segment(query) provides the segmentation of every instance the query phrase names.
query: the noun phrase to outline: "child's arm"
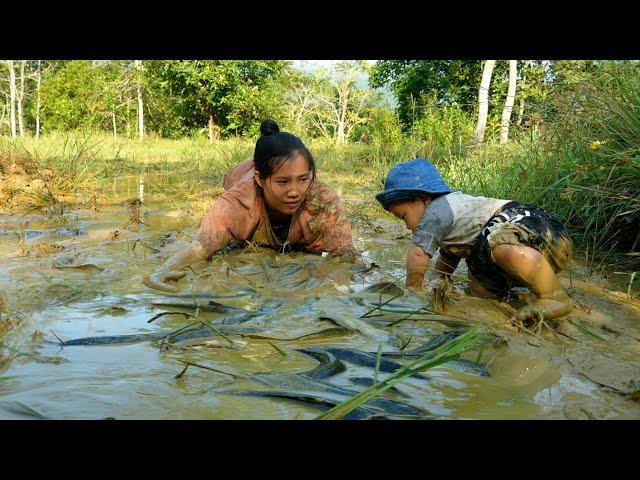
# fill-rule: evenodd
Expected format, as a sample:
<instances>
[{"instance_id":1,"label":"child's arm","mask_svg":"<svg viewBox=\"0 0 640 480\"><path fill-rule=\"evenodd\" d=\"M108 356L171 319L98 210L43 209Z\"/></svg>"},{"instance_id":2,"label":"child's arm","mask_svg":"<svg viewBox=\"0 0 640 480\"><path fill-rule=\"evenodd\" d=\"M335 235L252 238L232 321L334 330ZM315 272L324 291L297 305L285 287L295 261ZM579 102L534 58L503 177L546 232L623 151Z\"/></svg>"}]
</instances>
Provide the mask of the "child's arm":
<instances>
[{"instance_id":1,"label":"child's arm","mask_svg":"<svg viewBox=\"0 0 640 480\"><path fill-rule=\"evenodd\" d=\"M444 250L445 249L440 248L438 258L435 265L434 271L430 279L431 281L442 280L446 276L448 276L453 273L456 269L460 261L460 257L449 253Z\"/></svg>"},{"instance_id":2,"label":"child's arm","mask_svg":"<svg viewBox=\"0 0 640 480\"><path fill-rule=\"evenodd\" d=\"M408 251L407 260L407 267L406 286L413 286L422 287L425 275L431 258L422 248L415 244L412 244Z\"/></svg>"}]
</instances>

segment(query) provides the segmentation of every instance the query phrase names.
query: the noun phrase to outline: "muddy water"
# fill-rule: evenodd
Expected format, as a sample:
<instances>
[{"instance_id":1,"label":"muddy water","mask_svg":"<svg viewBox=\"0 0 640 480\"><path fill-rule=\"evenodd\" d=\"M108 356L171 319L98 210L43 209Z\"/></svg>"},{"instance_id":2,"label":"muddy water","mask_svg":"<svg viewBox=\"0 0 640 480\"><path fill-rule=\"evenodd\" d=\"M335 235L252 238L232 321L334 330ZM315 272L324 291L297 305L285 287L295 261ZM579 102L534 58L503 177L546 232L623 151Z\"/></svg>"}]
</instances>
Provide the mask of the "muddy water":
<instances>
[{"instance_id":1,"label":"muddy water","mask_svg":"<svg viewBox=\"0 0 640 480\"><path fill-rule=\"evenodd\" d=\"M278 254L268 250L233 250L214 256L213 260L196 265L180 283L180 302L208 303L206 296L227 307L225 313L159 305L178 301L141 285L141 279L191 240L200 219L183 205L144 203L140 225L128 224L129 212L124 204L66 213L63 217L0 216L0 291L6 293L17 324L0 342L0 418L105 419L312 419L322 411L318 406L280 399L234 395L232 391L268 389L250 378L255 373L308 371L319 362L296 350L317 344L350 347L374 353L382 340L382 350L395 350L393 340L410 340L409 349L455 327L440 322L408 319L388 328L387 324L405 315L393 314L368 318L363 333L316 342L271 340L235 337L233 346L218 337L205 344L162 349L152 342L105 346L59 346L59 339L177 330L194 320L183 315L164 315L147 322L160 313L180 311L199 315L203 321L243 321L237 325L253 327L266 336L289 339L337 325L320 318L357 319L390 295L361 293L369 285L403 278L406 249L410 241L399 223L384 219L362 228L354 221L354 241L366 260L366 265L339 264L305 253ZM473 376L442 367L429 370L429 382L412 378L398 385L399 392L384 395L423 410L426 416L457 419L640 418L640 358L640 307L614 291L624 288L587 278L578 264L561 281L580 305L567 319L602 338L591 337L567 321L560 326L561 334L543 333L539 338L506 327L510 306L466 296L461 278L453 287L447 318L489 328L501 336L503 341L481 352L491 377ZM389 309L418 309L430 299L409 291L389 304ZM349 365L347 370L328 379L333 383L355 389L348 378L373 375L371 369ZM192 366L180 377L186 361L219 370L213 371ZM465 274L464 263L458 273Z\"/></svg>"}]
</instances>

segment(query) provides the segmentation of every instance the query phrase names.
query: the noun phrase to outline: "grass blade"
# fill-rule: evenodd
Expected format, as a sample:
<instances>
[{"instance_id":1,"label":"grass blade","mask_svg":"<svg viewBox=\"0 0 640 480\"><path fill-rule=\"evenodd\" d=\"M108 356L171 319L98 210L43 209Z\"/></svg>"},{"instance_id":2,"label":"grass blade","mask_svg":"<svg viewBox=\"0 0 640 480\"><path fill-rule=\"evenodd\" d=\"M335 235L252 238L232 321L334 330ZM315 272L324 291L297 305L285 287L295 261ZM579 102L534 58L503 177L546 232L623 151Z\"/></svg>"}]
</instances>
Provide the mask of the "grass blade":
<instances>
[{"instance_id":1,"label":"grass blade","mask_svg":"<svg viewBox=\"0 0 640 480\"><path fill-rule=\"evenodd\" d=\"M377 383L349 399L318 416L316 419L340 419L360 406L372 399L378 396L385 391L412 374L417 373L458 358L460 353L468 349L471 345L475 344L480 331L477 327L446 343L429 353L401 369L392 375Z\"/></svg>"},{"instance_id":2,"label":"grass blade","mask_svg":"<svg viewBox=\"0 0 640 480\"><path fill-rule=\"evenodd\" d=\"M593 337L608 344L608 340L595 333L583 326L574 321L569 319L568 321L575 326L579 331L585 335Z\"/></svg>"}]
</instances>

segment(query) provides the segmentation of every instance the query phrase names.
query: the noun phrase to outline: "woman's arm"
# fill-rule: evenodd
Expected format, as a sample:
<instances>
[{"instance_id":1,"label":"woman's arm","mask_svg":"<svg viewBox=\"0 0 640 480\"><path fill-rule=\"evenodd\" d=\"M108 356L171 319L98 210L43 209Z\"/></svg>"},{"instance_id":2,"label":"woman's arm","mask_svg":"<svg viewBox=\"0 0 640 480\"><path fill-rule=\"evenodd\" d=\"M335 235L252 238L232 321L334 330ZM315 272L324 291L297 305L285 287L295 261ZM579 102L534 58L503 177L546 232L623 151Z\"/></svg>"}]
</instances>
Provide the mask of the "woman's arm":
<instances>
[{"instance_id":1,"label":"woman's arm","mask_svg":"<svg viewBox=\"0 0 640 480\"><path fill-rule=\"evenodd\" d=\"M178 292L177 288L167 283L170 280L178 280L184 277L186 273L182 268L206 259L208 257L208 253L199 241L195 240L187 248L180 251L170 258L165 263L149 276L143 278L142 283L148 287L169 292Z\"/></svg>"},{"instance_id":2,"label":"woman's arm","mask_svg":"<svg viewBox=\"0 0 640 480\"><path fill-rule=\"evenodd\" d=\"M412 244L408 251L407 260L407 268L406 285L411 286L422 287L425 275L431 258L422 248L415 244Z\"/></svg>"}]
</instances>

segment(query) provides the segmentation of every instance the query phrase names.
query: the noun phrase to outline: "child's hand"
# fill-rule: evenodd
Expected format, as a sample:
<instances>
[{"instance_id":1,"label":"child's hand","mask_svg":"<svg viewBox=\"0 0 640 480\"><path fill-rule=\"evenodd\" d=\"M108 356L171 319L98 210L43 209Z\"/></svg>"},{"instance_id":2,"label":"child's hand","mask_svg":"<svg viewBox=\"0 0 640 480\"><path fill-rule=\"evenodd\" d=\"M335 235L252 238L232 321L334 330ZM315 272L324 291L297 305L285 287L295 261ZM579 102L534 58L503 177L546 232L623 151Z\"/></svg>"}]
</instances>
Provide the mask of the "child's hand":
<instances>
[{"instance_id":1,"label":"child's hand","mask_svg":"<svg viewBox=\"0 0 640 480\"><path fill-rule=\"evenodd\" d=\"M424 288L429 294L434 294L434 292L438 290L443 288L443 283L447 280L447 276L439 272L434 272L429 278L426 282ZM445 287L445 289L449 286Z\"/></svg>"}]
</instances>

